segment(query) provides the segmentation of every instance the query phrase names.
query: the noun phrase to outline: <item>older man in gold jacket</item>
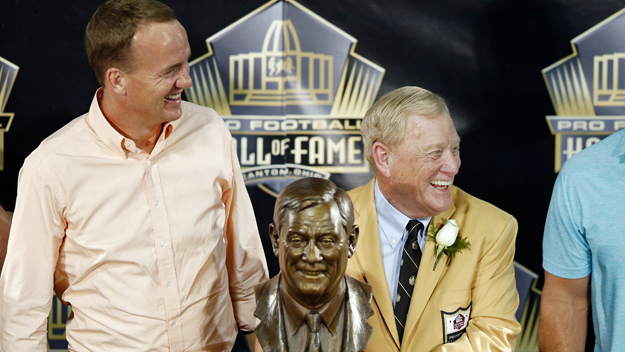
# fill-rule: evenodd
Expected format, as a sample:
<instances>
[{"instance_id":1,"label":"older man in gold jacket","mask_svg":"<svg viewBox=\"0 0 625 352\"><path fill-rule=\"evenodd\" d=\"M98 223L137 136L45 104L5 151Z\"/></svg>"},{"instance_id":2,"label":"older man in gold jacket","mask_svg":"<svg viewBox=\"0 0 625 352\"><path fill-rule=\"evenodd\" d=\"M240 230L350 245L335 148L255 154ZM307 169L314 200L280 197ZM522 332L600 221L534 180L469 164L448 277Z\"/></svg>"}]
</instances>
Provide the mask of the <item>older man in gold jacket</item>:
<instances>
[{"instance_id":1,"label":"older man in gold jacket","mask_svg":"<svg viewBox=\"0 0 625 352\"><path fill-rule=\"evenodd\" d=\"M366 351L511 351L521 328L514 316L519 302L515 284L513 262L517 224L515 218L492 205L480 200L452 185L460 166L459 139L444 99L435 94L417 87L404 87L389 93L374 104L363 120L362 131L366 156L376 171L376 177L367 184L348 192L354 203L356 222L361 230L358 248L348 263L347 274L372 286L374 315L368 320L374 329ZM454 245L440 246L442 250L438 263L434 235L442 225L455 222L459 231Z\"/></svg>"}]
</instances>

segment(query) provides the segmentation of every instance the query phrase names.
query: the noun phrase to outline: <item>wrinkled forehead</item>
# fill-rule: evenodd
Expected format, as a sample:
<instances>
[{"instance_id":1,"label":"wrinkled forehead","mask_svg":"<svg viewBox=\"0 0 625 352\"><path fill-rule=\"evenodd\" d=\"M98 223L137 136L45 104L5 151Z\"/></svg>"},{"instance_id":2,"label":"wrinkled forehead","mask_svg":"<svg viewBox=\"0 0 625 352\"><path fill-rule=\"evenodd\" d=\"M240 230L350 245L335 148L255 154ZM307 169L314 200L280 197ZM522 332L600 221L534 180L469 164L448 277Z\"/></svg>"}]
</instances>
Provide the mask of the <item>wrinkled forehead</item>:
<instances>
[{"instance_id":1,"label":"wrinkled forehead","mask_svg":"<svg viewBox=\"0 0 625 352\"><path fill-rule=\"evenodd\" d=\"M405 129L404 140L407 136L422 138L435 133L444 134L455 140L460 140L453 120L448 113L441 113L441 114L430 116L426 116L414 114L407 116L405 124Z\"/></svg>"}]
</instances>

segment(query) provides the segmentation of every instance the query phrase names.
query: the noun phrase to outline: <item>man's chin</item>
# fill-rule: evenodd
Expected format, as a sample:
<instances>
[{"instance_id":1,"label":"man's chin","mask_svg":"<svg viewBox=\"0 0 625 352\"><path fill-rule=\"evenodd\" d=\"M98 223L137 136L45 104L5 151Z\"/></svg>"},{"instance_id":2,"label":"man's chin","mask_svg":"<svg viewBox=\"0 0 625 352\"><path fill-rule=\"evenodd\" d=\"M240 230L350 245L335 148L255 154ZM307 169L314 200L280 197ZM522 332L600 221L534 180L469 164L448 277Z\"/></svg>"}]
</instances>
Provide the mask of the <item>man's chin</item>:
<instances>
[{"instance_id":1,"label":"man's chin","mask_svg":"<svg viewBox=\"0 0 625 352\"><path fill-rule=\"evenodd\" d=\"M178 111L167 111L165 114L164 120L170 122L178 120L181 116L182 115L182 111L180 110Z\"/></svg>"},{"instance_id":2,"label":"man's chin","mask_svg":"<svg viewBox=\"0 0 625 352\"><path fill-rule=\"evenodd\" d=\"M436 209L437 214L439 214L448 210L451 206L451 202L450 202L446 204L438 207Z\"/></svg>"},{"instance_id":3,"label":"man's chin","mask_svg":"<svg viewBox=\"0 0 625 352\"><path fill-rule=\"evenodd\" d=\"M321 296L326 291L327 287L324 283L316 282L311 282L308 280L304 281L304 282L300 280L297 284L298 286L298 291L305 295L310 296Z\"/></svg>"},{"instance_id":4,"label":"man's chin","mask_svg":"<svg viewBox=\"0 0 625 352\"><path fill-rule=\"evenodd\" d=\"M445 198L438 197L430 203L430 208L435 215L437 215L447 210L451 207L452 204L451 199L449 196L443 197Z\"/></svg>"}]
</instances>

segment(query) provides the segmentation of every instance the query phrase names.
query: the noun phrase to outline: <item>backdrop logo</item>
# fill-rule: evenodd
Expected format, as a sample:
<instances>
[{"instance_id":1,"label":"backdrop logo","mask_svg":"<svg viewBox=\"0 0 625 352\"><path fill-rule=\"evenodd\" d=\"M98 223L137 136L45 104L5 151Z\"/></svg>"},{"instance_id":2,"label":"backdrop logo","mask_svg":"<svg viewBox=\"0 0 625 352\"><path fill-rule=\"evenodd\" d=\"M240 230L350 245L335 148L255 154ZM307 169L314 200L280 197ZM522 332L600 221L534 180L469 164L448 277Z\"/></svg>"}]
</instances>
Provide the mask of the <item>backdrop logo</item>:
<instances>
[{"instance_id":1,"label":"backdrop logo","mask_svg":"<svg viewBox=\"0 0 625 352\"><path fill-rule=\"evenodd\" d=\"M13 113L8 113L4 112L5 107L15 80L19 67L1 57L0 58L0 170L4 170L4 133L9 131L14 115Z\"/></svg>"},{"instance_id":2,"label":"backdrop logo","mask_svg":"<svg viewBox=\"0 0 625 352\"><path fill-rule=\"evenodd\" d=\"M295 179L310 176L328 178L335 174L368 174L370 169L364 155L360 129L362 118L377 96L385 70L354 53L356 40L294 1L280 1L274 0L207 39L208 53L190 63L193 86L185 91L190 102L214 108L224 119L233 135L246 184L259 186L274 196ZM348 189L358 185L342 184L338 185Z\"/></svg>"},{"instance_id":3,"label":"backdrop logo","mask_svg":"<svg viewBox=\"0 0 625 352\"><path fill-rule=\"evenodd\" d=\"M550 129L556 140L555 171L559 172L564 162L583 149L599 141L608 135L625 127L625 8L571 41L573 54L542 70L557 116L546 116Z\"/></svg>"}]
</instances>

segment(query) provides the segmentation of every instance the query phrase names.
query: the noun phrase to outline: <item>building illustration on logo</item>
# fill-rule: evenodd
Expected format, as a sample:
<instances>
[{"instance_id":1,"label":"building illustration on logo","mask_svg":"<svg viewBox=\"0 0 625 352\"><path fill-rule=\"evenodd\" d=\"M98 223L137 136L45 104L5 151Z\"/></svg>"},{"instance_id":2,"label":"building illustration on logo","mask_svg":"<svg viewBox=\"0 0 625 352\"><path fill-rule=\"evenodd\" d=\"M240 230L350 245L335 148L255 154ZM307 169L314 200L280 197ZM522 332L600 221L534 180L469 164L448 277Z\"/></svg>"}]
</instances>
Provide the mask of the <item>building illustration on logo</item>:
<instances>
[{"instance_id":1,"label":"building illustration on logo","mask_svg":"<svg viewBox=\"0 0 625 352\"><path fill-rule=\"evenodd\" d=\"M230 92L229 101L231 105L263 106L271 106L313 104L331 105L333 100L332 92L333 84L333 56L310 52L302 52L297 32L290 20L273 20L266 34L261 52L240 54L231 56L229 68L230 78ZM258 88L254 80L256 71L260 71L260 80ZM283 42L285 50L281 48Z\"/></svg>"},{"instance_id":2,"label":"building illustration on logo","mask_svg":"<svg viewBox=\"0 0 625 352\"><path fill-rule=\"evenodd\" d=\"M601 140L607 136L625 127L625 9L623 9L571 41L573 54L542 70L543 75L557 116L546 116L551 131L555 136L555 171L559 172L564 162L583 149Z\"/></svg>"},{"instance_id":3,"label":"building illustration on logo","mask_svg":"<svg viewBox=\"0 0 625 352\"><path fill-rule=\"evenodd\" d=\"M9 131L14 115L14 113L10 113L4 112L9 96L17 75L19 67L0 56L0 170L4 170L4 133Z\"/></svg>"},{"instance_id":4,"label":"building illustration on logo","mask_svg":"<svg viewBox=\"0 0 625 352\"><path fill-rule=\"evenodd\" d=\"M246 185L257 185L270 194L277 195L289 182L302 177L333 177L339 187L350 188L360 184L348 184L360 175L367 181L370 177L370 167L364 156L360 130L361 119L377 95L385 70L355 53L356 40L293 0L273 0L207 39L208 53L190 63L193 86L185 91L188 101L215 109L225 121L234 138Z\"/></svg>"}]
</instances>

